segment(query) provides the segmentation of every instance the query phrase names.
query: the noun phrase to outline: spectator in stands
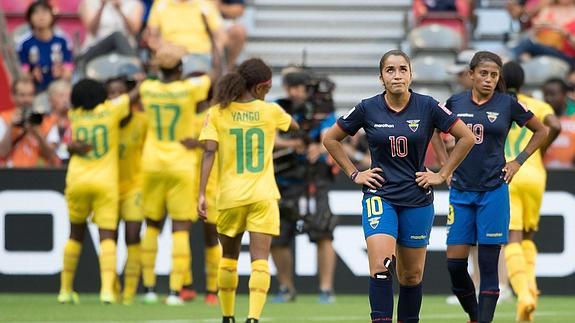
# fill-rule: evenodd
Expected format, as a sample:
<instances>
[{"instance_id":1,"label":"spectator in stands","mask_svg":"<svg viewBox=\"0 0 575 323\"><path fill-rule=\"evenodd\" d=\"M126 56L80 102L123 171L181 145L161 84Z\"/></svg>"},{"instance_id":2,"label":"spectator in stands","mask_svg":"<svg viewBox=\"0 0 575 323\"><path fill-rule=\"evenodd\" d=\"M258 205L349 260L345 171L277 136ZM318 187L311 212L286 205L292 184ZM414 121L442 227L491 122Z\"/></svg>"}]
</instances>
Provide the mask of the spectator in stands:
<instances>
[{"instance_id":1,"label":"spectator in stands","mask_svg":"<svg viewBox=\"0 0 575 323\"><path fill-rule=\"evenodd\" d=\"M558 137L548 149L544 157L544 161L547 168L572 168L575 163L575 104L567 95L569 88L565 81L558 78L554 78L545 82L543 86L544 100L552 106L561 123L562 130Z\"/></svg>"},{"instance_id":2,"label":"spectator in stands","mask_svg":"<svg viewBox=\"0 0 575 323\"><path fill-rule=\"evenodd\" d=\"M575 66L575 0L555 0L552 4L542 9L533 20L533 25L529 36L521 41L512 51L514 56L514 60L524 59L526 54L532 56L539 56L543 55L552 56L563 60L572 66Z\"/></svg>"},{"instance_id":3,"label":"spectator in stands","mask_svg":"<svg viewBox=\"0 0 575 323\"><path fill-rule=\"evenodd\" d=\"M153 5L148 20L148 45L152 51L156 51L164 43L169 43L173 45L185 47L187 53L210 55L212 46L209 38L213 36L219 50L224 46L224 35L222 27L222 17L217 7L213 3L197 0L172 0L170 1L156 1Z\"/></svg>"},{"instance_id":4,"label":"spectator in stands","mask_svg":"<svg viewBox=\"0 0 575 323\"><path fill-rule=\"evenodd\" d=\"M526 31L531 27L532 23L532 19L538 14L541 9L550 4L554 0L507 0L506 4L506 8L511 17L519 21L522 31Z\"/></svg>"},{"instance_id":5,"label":"spectator in stands","mask_svg":"<svg viewBox=\"0 0 575 323\"><path fill-rule=\"evenodd\" d=\"M48 94L51 111L51 113L49 117L56 128L58 132L58 136L59 140L56 144L55 153L63 165L67 165L70 157L70 155L67 149L72 140L72 135L68 115L68 111L70 107L71 84L67 81L63 80L58 80L51 83L48 89Z\"/></svg>"},{"instance_id":6,"label":"spectator in stands","mask_svg":"<svg viewBox=\"0 0 575 323\"><path fill-rule=\"evenodd\" d=\"M77 58L77 63L82 71L87 63L91 60L99 56L113 52L123 55L130 56L136 56L136 37L139 33L142 27L144 8L141 2L137 0L83 0L80 6L79 11L80 17L87 31L88 30L81 54Z\"/></svg>"},{"instance_id":7,"label":"spectator in stands","mask_svg":"<svg viewBox=\"0 0 575 323\"><path fill-rule=\"evenodd\" d=\"M55 16L51 6L48 2L40 0L33 3L29 6L26 15L26 19L30 27L31 31L21 38L17 43L17 49L24 73L29 75L33 78L37 93L38 92L44 91L53 80L62 78L70 80L72 72L72 54L67 40L61 36L55 34L54 30L55 20Z\"/></svg>"},{"instance_id":8,"label":"spectator in stands","mask_svg":"<svg viewBox=\"0 0 575 323\"><path fill-rule=\"evenodd\" d=\"M221 14L226 21L225 53L227 70L230 71L234 69L236 61L242 50L246 40L247 35L245 27L238 21L244 14L245 4L245 0L216 0L216 2Z\"/></svg>"},{"instance_id":9,"label":"spectator in stands","mask_svg":"<svg viewBox=\"0 0 575 323\"><path fill-rule=\"evenodd\" d=\"M32 112L32 106L35 93L35 88L33 80L27 77L23 77L14 81L12 88L12 93L15 105L14 109L0 113L0 165L6 167L12 167L19 168L23 167L54 166L60 164L54 150L55 146L58 141L58 132L49 118L43 118L40 114Z\"/></svg>"}]
</instances>

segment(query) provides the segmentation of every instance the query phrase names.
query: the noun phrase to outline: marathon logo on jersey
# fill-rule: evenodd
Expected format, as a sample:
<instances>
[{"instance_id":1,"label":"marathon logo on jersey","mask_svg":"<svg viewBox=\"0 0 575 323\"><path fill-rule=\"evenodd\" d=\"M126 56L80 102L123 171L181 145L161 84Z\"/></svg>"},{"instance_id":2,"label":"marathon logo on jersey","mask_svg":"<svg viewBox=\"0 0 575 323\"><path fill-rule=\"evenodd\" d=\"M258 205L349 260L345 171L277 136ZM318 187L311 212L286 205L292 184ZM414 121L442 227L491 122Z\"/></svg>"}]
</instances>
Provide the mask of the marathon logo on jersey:
<instances>
[{"instance_id":1,"label":"marathon logo on jersey","mask_svg":"<svg viewBox=\"0 0 575 323\"><path fill-rule=\"evenodd\" d=\"M374 217L369 219L370 227L371 225L372 229L376 229L379 224L379 221L380 217Z\"/></svg>"},{"instance_id":2,"label":"marathon logo on jersey","mask_svg":"<svg viewBox=\"0 0 575 323\"><path fill-rule=\"evenodd\" d=\"M474 117L474 114L468 113L460 113L456 115L459 117Z\"/></svg>"},{"instance_id":3,"label":"marathon logo on jersey","mask_svg":"<svg viewBox=\"0 0 575 323\"><path fill-rule=\"evenodd\" d=\"M394 128L394 125L392 124L374 124L374 128Z\"/></svg>"},{"instance_id":4,"label":"marathon logo on jersey","mask_svg":"<svg viewBox=\"0 0 575 323\"><path fill-rule=\"evenodd\" d=\"M412 132L416 132L419 126L419 124L420 120L407 120L406 122L408 123L409 127L412 131Z\"/></svg>"},{"instance_id":5,"label":"marathon logo on jersey","mask_svg":"<svg viewBox=\"0 0 575 323\"><path fill-rule=\"evenodd\" d=\"M487 117L488 119L491 123L495 122L499 114L500 113L492 112L485 112L487 113Z\"/></svg>"}]
</instances>

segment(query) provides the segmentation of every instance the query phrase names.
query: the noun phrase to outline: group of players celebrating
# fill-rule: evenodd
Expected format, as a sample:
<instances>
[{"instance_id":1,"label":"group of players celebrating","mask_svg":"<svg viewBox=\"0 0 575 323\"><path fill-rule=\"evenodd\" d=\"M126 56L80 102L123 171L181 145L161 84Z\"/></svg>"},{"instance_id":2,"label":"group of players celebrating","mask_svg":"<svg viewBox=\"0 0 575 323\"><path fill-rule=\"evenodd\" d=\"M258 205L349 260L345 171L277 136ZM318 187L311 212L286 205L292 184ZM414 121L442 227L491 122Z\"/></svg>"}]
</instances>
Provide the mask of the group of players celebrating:
<instances>
[{"instance_id":1,"label":"group of players celebrating","mask_svg":"<svg viewBox=\"0 0 575 323\"><path fill-rule=\"evenodd\" d=\"M170 274L168 304L181 304L184 286L191 284L189 229L198 216L205 220L207 296L213 304L217 292L224 322L235 322L235 298L238 281L237 264L243 232L249 231L252 269L249 282L249 308L247 322L256 322L260 319L270 284L268 261L272 237L279 234L279 192L274 178L272 154L276 132L297 129L298 124L276 104L263 102L271 86L272 71L261 59L249 59L217 81L211 107L204 113L211 85L218 78L219 62L215 58L213 74L182 79L182 54L176 47L159 49L155 59L162 72L160 80L144 80L128 93L109 99L105 86L93 80L82 80L73 87L70 117L74 139L69 148L73 154L68 168L66 193L71 225L70 238L65 246L59 303L73 303L78 301L73 282L88 218L98 226L100 234L101 301L106 304L120 302L116 269L116 230L120 219L125 222L128 251L121 302L133 304L141 274L147 302L157 302L155 268L158 239L166 213L172 219L172 270ZM471 322L492 322L499 292L497 270L500 249L508 240L511 212L512 239L505 251L513 287L518 295L517 320L532 321L537 297L534 273L535 246L530 240L522 241L524 231L536 231L545 177L540 154L529 158L541 146L550 142L543 121L548 114L545 109L532 112L520 103L532 100L518 93L522 80L514 82L515 95L508 95L502 83L504 67L499 56L489 52L477 52L470 63L471 89L450 98L444 107L431 97L410 91L412 72L409 56L395 49L381 58L379 70L384 92L360 102L327 131L324 141L325 148L351 180L363 186L362 219L370 268L369 295L372 322L391 322L393 318L393 275L397 274L399 286L398 322L418 322L423 293L422 282L426 252L434 216L432 186L447 182L450 186L450 212L448 216L447 265L454 291ZM366 131L372 161L370 170L357 170L340 143L349 135L354 135L361 127ZM525 178L524 163L543 170L537 193L524 199L524 189L509 185L514 177ZM478 244L481 281L478 298L467 268L470 246ZM430 141L444 158L443 167L436 174L424 167L425 153ZM448 155L439 135L440 130L456 137L455 146ZM505 149L506 138L514 140L513 150ZM146 220L145 232L140 243L141 223ZM509 129L522 133L508 138ZM524 125L533 135L523 132Z\"/></svg>"}]
</instances>

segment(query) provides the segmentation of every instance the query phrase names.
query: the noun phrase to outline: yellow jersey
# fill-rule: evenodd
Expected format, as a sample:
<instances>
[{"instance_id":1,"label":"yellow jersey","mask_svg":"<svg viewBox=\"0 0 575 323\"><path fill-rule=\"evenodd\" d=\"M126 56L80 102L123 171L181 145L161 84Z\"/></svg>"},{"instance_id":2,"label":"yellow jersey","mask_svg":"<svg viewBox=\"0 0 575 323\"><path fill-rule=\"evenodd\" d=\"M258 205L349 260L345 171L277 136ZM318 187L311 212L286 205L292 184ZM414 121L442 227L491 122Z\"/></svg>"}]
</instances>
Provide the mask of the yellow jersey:
<instances>
[{"instance_id":1,"label":"yellow jersey","mask_svg":"<svg viewBox=\"0 0 575 323\"><path fill-rule=\"evenodd\" d=\"M208 1L200 0L177 1L173 0L162 0L160 1L155 1L151 9L147 25L153 28L159 28L162 40L177 45L185 47L189 53L210 54L211 50L211 43L206 29L201 16L202 12L205 15L209 26L212 32L218 31L223 25L223 20L217 6Z\"/></svg>"},{"instance_id":2,"label":"yellow jersey","mask_svg":"<svg viewBox=\"0 0 575 323\"><path fill-rule=\"evenodd\" d=\"M217 192L218 172L217 161L217 153L216 156L216 160L209 177L206 190L206 196L214 196L214 200L215 202L215 195ZM206 120L208 114L208 110L206 110L197 114L194 123L194 130L197 130L197 134L193 138L199 138L201 130ZM194 152L198 161L196 171L198 175L198 186L199 184L199 177L201 170L201 163L202 157L204 150L200 148L196 148Z\"/></svg>"},{"instance_id":3,"label":"yellow jersey","mask_svg":"<svg viewBox=\"0 0 575 323\"><path fill-rule=\"evenodd\" d=\"M67 186L71 183L76 184L87 184L96 183L99 185L106 183L113 187L117 187L118 183L119 135L120 121L128 115L130 110L130 104L128 95L123 95L115 99L108 100L97 106L92 110L84 110L80 108L73 109L69 111L69 118L71 123L72 137L73 141L82 141L91 145L92 149L85 156L73 155L68 166L67 177Z\"/></svg>"},{"instance_id":4,"label":"yellow jersey","mask_svg":"<svg viewBox=\"0 0 575 323\"><path fill-rule=\"evenodd\" d=\"M140 95L144 110L148 118L148 128L144 147L142 167L144 171L193 171L197 162L196 154L188 150L179 142L184 139L197 137L197 130L192 129L196 115L196 109L197 103L206 99L210 85L210 80L208 76L201 77L167 83L156 80L145 80L140 87Z\"/></svg>"},{"instance_id":5,"label":"yellow jersey","mask_svg":"<svg viewBox=\"0 0 575 323\"><path fill-rule=\"evenodd\" d=\"M142 112L138 111L134 111L129 122L124 127L120 128L119 161L119 167L120 195L126 193L131 189L142 184L141 171L142 152L147 130L147 116Z\"/></svg>"},{"instance_id":6,"label":"yellow jersey","mask_svg":"<svg viewBox=\"0 0 575 323\"><path fill-rule=\"evenodd\" d=\"M222 109L218 105L211 107L208 113L208 117L200 135L200 140L213 140L218 142L218 167L219 173L217 205L218 209L226 209L250 204L260 201L280 198L274 175L272 153L277 129L284 131L288 130L291 122L291 116L284 111L278 104L255 100L247 103L232 102L228 107Z\"/></svg>"},{"instance_id":7,"label":"yellow jersey","mask_svg":"<svg viewBox=\"0 0 575 323\"><path fill-rule=\"evenodd\" d=\"M505 149L505 156L507 161L513 160L524 150L532 136L532 132L526 127L519 127L517 124L513 123L506 140ZM528 181L546 176L546 172L540 151L536 151L523 165L515 176L512 183L517 182ZM517 101L526 106L542 123L546 116L555 114L551 106L544 102L519 93Z\"/></svg>"}]
</instances>

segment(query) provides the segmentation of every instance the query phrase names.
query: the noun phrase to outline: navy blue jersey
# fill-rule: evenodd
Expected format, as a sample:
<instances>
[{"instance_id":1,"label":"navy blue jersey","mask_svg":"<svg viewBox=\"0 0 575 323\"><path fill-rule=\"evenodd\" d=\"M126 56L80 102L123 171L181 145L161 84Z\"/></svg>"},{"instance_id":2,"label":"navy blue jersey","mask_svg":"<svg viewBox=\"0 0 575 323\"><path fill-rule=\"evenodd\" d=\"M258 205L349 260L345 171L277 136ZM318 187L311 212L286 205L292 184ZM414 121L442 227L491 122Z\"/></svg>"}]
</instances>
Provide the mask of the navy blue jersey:
<instances>
[{"instance_id":1,"label":"navy blue jersey","mask_svg":"<svg viewBox=\"0 0 575 323\"><path fill-rule=\"evenodd\" d=\"M515 99L506 94L495 92L490 100L480 105L476 104L472 99L471 91L466 91L455 95L448 99L445 106L470 127L475 136L475 144L471 151L455 171L452 180L451 185L457 189L465 191L489 191L498 187L504 182L502 169L505 165L504 144L513 121L522 127L533 117L533 113L523 106Z\"/></svg>"},{"instance_id":2,"label":"navy blue jersey","mask_svg":"<svg viewBox=\"0 0 575 323\"><path fill-rule=\"evenodd\" d=\"M382 175L385 180L382 187L376 190L363 186L364 193L369 193L380 196L391 204L400 206L417 207L428 205L433 202L432 190L419 187L415 181L415 173L419 171L425 171L424 161L427 148L435 128L447 132L456 121L456 117L448 110L442 107L431 97L411 92L410 100L405 108L399 112L395 112L388 107L382 94L363 100L337 121L341 129L350 135L354 135L360 128L364 128L368 142L371 155L371 168L380 167L383 171Z\"/></svg>"}]
</instances>

